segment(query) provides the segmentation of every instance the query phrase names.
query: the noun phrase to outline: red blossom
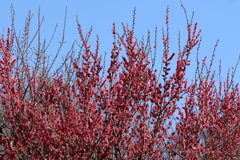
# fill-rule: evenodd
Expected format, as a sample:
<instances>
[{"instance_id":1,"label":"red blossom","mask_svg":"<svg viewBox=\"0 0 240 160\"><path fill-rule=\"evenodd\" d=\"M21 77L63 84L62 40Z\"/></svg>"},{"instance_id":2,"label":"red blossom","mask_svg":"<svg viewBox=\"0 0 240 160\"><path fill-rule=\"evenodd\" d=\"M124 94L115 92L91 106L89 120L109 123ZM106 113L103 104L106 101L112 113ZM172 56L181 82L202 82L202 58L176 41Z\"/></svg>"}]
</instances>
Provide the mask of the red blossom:
<instances>
[{"instance_id":1,"label":"red blossom","mask_svg":"<svg viewBox=\"0 0 240 160\"><path fill-rule=\"evenodd\" d=\"M169 54L169 8L166 12L166 34L163 29L163 71L162 76L164 81L159 81L158 73L154 68L155 59L150 62L149 57L150 50L149 44L139 43L135 38L134 31L122 24L124 33L119 36L114 23L112 30L114 41L112 45L110 66L104 76L104 67L101 63L102 59L99 55L99 37L97 37L95 52L88 41L91 34L91 30L84 36L80 24L78 24L78 30L83 49L85 49L78 59L73 60L73 56L68 57L72 60L71 70L59 72L53 76L38 73L38 69L32 71L28 64L23 61L21 69L16 67L17 58L15 58L12 50L13 38L9 28L6 41L3 36L0 40L1 57L0 62L0 90L1 108L5 109L4 117L6 121L6 129L0 135L0 141L4 149L3 159L235 159L239 158L240 126L239 127L240 112L239 108L240 102L239 86L233 82L228 73L227 81L217 86L214 78L215 74L208 70L205 76L203 70L206 65L206 57L201 66L197 65L195 81L189 82L186 76L187 69L191 64L189 58L195 48L200 42L200 36L201 30L197 31L198 24L187 24L187 42L178 53L176 62L174 60L175 53ZM176 68L169 67L171 63L176 63ZM148 42L150 43L150 32L148 32ZM155 41L154 48L157 48L157 42ZM181 106L179 100L184 101ZM125 51L126 55L121 53ZM212 61L214 56L213 52Z\"/></svg>"}]
</instances>

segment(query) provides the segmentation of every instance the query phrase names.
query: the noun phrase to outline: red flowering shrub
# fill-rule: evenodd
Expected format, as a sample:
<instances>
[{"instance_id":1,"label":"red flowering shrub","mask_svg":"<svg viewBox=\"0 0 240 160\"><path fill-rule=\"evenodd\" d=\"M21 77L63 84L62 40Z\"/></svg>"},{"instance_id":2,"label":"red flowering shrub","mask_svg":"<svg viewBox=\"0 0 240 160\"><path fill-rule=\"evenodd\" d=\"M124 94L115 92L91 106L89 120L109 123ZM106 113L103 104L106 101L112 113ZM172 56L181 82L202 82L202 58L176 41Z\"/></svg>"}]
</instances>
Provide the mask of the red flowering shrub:
<instances>
[{"instance_id":1,"label":"red flowering shrub","mask_svg":"<svg viewBox=\"0 0 240 160\"><path fill-rule=\"evenodd\" d=\"M2 112L0 142L4 152L1 158L8 159L134 159L235 159L239 158L240 129L239 125L240 113L240 104L239 85L233 83L233 79L229 76L226 82L220 82L218 88L214 80L214 75L203 59L203 65L197 64L195 80L190 83L186 77L187 68L191 65L189 57L194 48L200 43L200 32L197 28L197 23L187 23L188 35L187 43L176 53L169 53L168 10L167 11L166 21L167 27L167 33L163 33L163 66L161 74L162 82L154 69L156 52L151 59L150 37L145 45L134 39L134 31L123 25L124 34L118 35L114 23L112 31L114 39L110 65L104 77L105 67L101 64L102 59L99 55L99 40L97 39L96 51L92 51L88 41L90 34L85 38L82 32L81 25L77 24L82 46L82 53L75 59L69 55L64 63L71 58L70 67L66 70L58 70L51 75L48 68L39 69L40 62L36 62L36 66L32 70L21 54L14 55L13 48L13 35L9 29L7 40L3 36L0 40L1 57L0 62L0 95ZM177 56L176 68L171 68L170 64L174 62L174 56ZM23 48L19 47L17 38L16 40L18 51L25 53ZM204 67L208 69L204 76ZM185 101L181 106L179 100ZM154 46L156 50L157 41ZM120 55L124 51L125 55Z\"/></svg>"}]
</instances>

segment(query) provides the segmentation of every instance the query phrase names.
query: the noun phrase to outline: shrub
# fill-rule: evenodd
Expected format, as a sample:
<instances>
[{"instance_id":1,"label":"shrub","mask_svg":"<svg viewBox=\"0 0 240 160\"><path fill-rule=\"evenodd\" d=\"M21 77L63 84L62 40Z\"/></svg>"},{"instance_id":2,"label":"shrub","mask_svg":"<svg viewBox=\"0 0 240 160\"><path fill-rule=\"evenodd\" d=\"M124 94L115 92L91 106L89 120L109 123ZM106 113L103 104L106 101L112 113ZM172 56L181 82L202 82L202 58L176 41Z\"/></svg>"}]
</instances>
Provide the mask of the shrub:
<instances>
[{"instance_id":1,"label":"shrub","mask_svg":"<svg viewBox=\"0 0 240 160\"><path fill-rule=\"evenodd\" d=\"M239 122L240 97L238 84L233 83L233 74L228 76L226 82L220 82L218 87L214 80L215 72L211 72L212 63L208 66L205 58L202 62L202 66L198 61L195 78L191 83L186 77L187 68L192 64L189 58L194 48L199 49L201 40L200 36L201 30L197 30L198 24L187 23L187 43L181 49L179 40L179 53L169 53L169 9L167 8L166 20L167 30L163 32L163 56L160 77L154 68L155 64L157 42L154 43L154 54L150 46L150 31L146 43L140 42L134 38L134 26L132 30L123 24L123 34L119 35L113 23L112 32L114 40L112 49L110 66L105 73L105 66L101 64L102 58L99 54L99 39L96 40L96 50L92 51L88 41L91 31L84 37L81 26L78 22L78 29L81 42L81 51L76 59L72 53L66 56L62 65L52 73L49 73L53 64L47 67L46 56L41 44L35 54L37 58L32 69L26 58L28 53L29 42L26 38L18 39L13 29L8 29L7 38L1 37L0 42L1 55L0 66L0 92L2 113L1 118L1 147L3 159L217 159L239 159L239 135L240 131ZM176 57L176 68L171 68L169 64L174 63L174 57ZM64 41L64 36L59 48L59 51ZM184 105L180 105L179 100L184 101ZM13 44L16 44L16 50L13 49ZM208 69L204 75L204 68ZM122 51L126 54L121 56ZM25 35L29 34L27 29ZM72 61L67 65L68 60ZM214 50L212 60L215 54Z\"/></svg>"}]
</instances>

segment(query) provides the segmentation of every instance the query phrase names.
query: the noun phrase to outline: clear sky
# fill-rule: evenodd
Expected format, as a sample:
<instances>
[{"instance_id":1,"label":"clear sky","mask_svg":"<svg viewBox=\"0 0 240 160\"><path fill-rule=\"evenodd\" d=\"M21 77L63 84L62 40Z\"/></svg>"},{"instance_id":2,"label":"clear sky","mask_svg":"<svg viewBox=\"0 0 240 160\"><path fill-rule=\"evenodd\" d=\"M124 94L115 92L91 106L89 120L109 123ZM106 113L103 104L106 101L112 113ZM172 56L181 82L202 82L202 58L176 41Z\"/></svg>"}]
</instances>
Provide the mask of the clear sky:
<instances>
[{"instance_id":1,"label":"clear sky","mask_svg":"<svg viewBox=\"0 0 240 160\"><path fill-rule=\"evenodd\" d=\"M23 29L26 17L30 9L34 15L31 24L31 37L35 32L37 28L37 17L39 5L41 8L41 16L44 16L44 21L41 33L43 39L49 40L56 24L59 23L56 35L47 53L53 55L57 52L58 46L61 39L65 8L68 7L66 32L65 39L67 42L64 46L61 52L62 57L70 48L72 43L75 39L79 40L76 22L76 14L79 18L79 21L82 27L85 34L92 25L93 29L91 43L94 47L97 33L100 38L100 53L107 52L109 57L112 46L113 39L111 31L113 22L116 22L118 32L122 33L121 22L127 23L131 25L134 6L136 6L136 24L135 29L136 37L140 39L147 36L147 31L150 30L152 38L154 38L154 31L156 26L158 26L158 60L161 59L162 53L161 28L165 26L165 15L167 4L170 9L170 41L171 45L170 52L178 52L177 43L178 31L181 31L182 37L182 43L185 42L186 34L186 21L184 13L178 0L93 0L10 0L1 1L0 18L0 29L4 29L6 34L6 29L11 26L10 6L12 2L15 12L15 23L17 31ZM222 81L229 67L234 67L237 61L240 51L239 47L240 43L240 0L182 0L183 3L187 10L189 18L194 10L195 13L194 22L198 22L200 30L202 28L202 41L200 53L200 58L207 56L210 58L217 39L221 39L217 49L214 69L218 71L219 59L222 59ZM236 72L235 82L240 82L240 68ZM189 72L194 73L195 67L190 67ZM61 65L61 56L56 63ZM192 57L195 63L195 56L193 53ZM157 68L160 68L160 61L159 63Z\"/></svg>"}]
</instances>

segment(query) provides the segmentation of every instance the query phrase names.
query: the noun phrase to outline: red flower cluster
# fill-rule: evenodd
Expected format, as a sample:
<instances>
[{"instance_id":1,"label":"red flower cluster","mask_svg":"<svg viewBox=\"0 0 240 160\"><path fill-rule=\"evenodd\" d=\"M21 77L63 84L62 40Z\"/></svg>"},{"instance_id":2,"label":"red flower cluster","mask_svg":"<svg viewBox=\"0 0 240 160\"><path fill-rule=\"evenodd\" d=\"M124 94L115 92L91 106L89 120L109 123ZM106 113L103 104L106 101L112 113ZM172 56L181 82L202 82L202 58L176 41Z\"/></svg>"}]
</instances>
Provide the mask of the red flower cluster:
<instances>
[{"instance_id":1,"label":"red flower cluster","mask_svg":"<svg viewBox=\"0 0 240 160\"><path fill-rule=\"evenodd\" d=\"M82 32L81 25L77 25L84 53L81 54L81 61L72 58L72 70L71 75L77 77L69 82L63 74L59 76L46 78L30 68L26 62L22 61L22 68L16 68L16 60L12 52L13 38L9 29L7 39L1 38L0 43L1 56L0 63L0 104L4 111L3 120L5 131L0 133L0 142L4 149L3 159L131 159L237 159L240 155L240 122L240 98L238 84L234 85L229 77L226 82L217 88L214 79L214 74L210 75L210 70L203 76L203 68L207 66L204 59L202 66L197 68L195 81L189 84L186 76L187 68L190 64L189 57L192 51L199 43L200 31L197 30L197 24L188 23L188 37L187 44L177 53L169 53L169 17L167 8L166 22L167 26L167 34L163 33L163 70L162 75L163 81L159 83L159 77L154 69L156 52L150 62L149 57L151 53L150 42L150 31L148 37L147 44L141 43L134 39L134 31L123 25L124 34L119 36L114 23L112 31L114 39L110 65L106 76L102 75L105 68L101 65L102 60L98 53L99 47L99 38L94 53L88 43L88 38L91 32L85 38ZM178 55L175 71L169 66L174 60L175 55ZM178 103L181 99L185 101L182 106ZM121 56L123 49L126 54ZM158 45L155 41L155 50Z\"/></svg>"}]
</instances>

